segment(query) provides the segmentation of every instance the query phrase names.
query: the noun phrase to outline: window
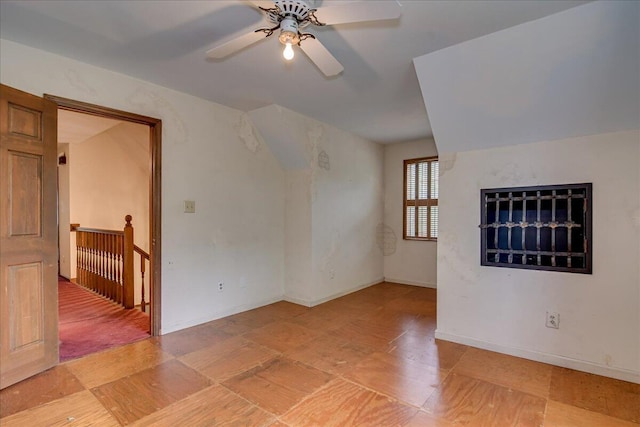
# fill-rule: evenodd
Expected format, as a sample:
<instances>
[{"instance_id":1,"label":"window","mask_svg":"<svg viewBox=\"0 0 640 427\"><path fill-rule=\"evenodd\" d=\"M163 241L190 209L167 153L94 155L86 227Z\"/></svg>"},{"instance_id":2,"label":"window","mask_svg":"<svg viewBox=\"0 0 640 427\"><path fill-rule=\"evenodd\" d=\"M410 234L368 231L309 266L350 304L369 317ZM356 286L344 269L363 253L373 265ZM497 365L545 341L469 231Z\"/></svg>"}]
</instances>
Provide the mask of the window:
<instances>
[{"instance_id":1,"label":"window","mask_svg":"<svg viewBox=\"0 0 640 427\"><path fill-rule=\"evenodd\" d=\"M421 240L436 240L438 235L438 195L439 165L437 157L404 160L404 239Z\"/></svg>"},{"instance_id":2,"label":"window","mask_svg":"<svg viewBox=\"0 0 640 427\"><path fill-rule=\"evenodd\" d=\"M585 273L591 274L591 230L592 226L591 213L592 184L587 183L562 185L490 189L481 189L481 265L503 267Z\"/></svg>"}]
</instances>

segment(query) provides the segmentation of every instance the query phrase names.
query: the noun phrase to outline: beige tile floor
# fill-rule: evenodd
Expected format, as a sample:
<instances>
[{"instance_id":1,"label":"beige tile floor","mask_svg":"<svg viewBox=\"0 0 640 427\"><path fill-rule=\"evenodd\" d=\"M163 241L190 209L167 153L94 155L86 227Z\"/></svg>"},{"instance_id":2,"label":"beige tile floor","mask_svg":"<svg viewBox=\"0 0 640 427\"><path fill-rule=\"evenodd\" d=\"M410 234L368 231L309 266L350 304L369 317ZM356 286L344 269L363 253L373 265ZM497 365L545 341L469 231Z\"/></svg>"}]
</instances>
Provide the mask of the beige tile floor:
<instances>
[{"instance_id":1,"label":"beige tile floor","mask_svg":"<svg viewBox=\"0 0 640 427\"><path fill-rule=\"evenodd\" d=\"M42 374L0 391L0 426L111 426L128 425L159 426L461 426L544 426L607 427L640 425L640 385L543 364L435 339L436 290L386 283L382 283L311 309L284 302L271 305L156 338L152 338L62 364Z\"/></svg>"}]
</instances>

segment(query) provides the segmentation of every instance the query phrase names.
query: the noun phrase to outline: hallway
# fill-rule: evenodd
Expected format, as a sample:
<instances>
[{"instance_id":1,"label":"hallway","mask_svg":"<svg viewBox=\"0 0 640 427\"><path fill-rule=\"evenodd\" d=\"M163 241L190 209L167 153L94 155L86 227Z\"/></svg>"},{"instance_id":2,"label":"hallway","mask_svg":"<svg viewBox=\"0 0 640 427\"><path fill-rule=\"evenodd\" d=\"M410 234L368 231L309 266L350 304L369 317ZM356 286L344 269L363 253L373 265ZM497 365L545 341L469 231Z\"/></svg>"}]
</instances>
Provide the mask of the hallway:
<instances>
[{"instance_id":1,"label":"hallway","mask_svg":"<svg viewBox=\"0 0 640 427\"><path fill-rule=\"evenodd\" d=\"M62 362L107 349L136 341L149 337L149 315L140 311L138 308L127 310L110 301L63 278L58 279L58 291L60 355L60 361Z\"/></svg>"}]
</instances>

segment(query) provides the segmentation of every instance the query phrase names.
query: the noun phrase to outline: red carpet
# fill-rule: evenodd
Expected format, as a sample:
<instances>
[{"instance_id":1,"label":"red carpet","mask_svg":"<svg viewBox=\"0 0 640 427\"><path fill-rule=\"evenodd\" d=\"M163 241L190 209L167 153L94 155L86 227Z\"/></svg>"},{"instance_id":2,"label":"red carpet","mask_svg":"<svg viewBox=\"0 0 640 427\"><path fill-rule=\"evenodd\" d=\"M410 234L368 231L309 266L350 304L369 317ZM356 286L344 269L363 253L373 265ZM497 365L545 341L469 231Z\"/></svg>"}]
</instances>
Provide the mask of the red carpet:
<instances>
[{"instance_id":1,"label":"red carpet","mask_svg":"<svg viewBox=\"0 0 640 427\"><path fill-rule=\"evenodd\" d=\"M138 309L126 310L116 304L60 277L58 284L59 334L60 344L59 349L61 362L149 337L149 316Z\"/></svg>"}]
</instances>

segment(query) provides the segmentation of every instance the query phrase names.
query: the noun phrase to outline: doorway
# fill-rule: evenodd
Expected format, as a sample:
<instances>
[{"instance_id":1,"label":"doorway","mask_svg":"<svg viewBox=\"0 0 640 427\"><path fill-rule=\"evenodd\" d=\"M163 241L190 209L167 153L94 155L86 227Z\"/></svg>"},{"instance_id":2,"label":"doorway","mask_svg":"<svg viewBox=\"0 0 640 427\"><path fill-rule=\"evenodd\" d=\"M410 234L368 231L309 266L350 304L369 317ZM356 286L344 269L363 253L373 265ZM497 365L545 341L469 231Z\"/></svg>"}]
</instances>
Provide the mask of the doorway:
<instances>
[{"instance_id":1,"label":"doorway","mask_svg":"<svg viewBox=\"0 0 640 427\"><path fill-rule=\"evenodd\" d=\"M160 231L161 217L160 211L161 203L161 121L157 119L77 101L46 94L45 98L56 103L59 111L67 113L78 113L99 118L115 120L126 125L136 124L148 127L150 159L150 170L148 187L149 201L148 205L149 209L148 221L141 221L148 224L148 229L143 234L148 235L149 251L149 267L146 280L149 286L148 304L150 315L150 329L151 335L158 335L160 330L161 267L161 235Z\"/></svg>"}]
</instances>

